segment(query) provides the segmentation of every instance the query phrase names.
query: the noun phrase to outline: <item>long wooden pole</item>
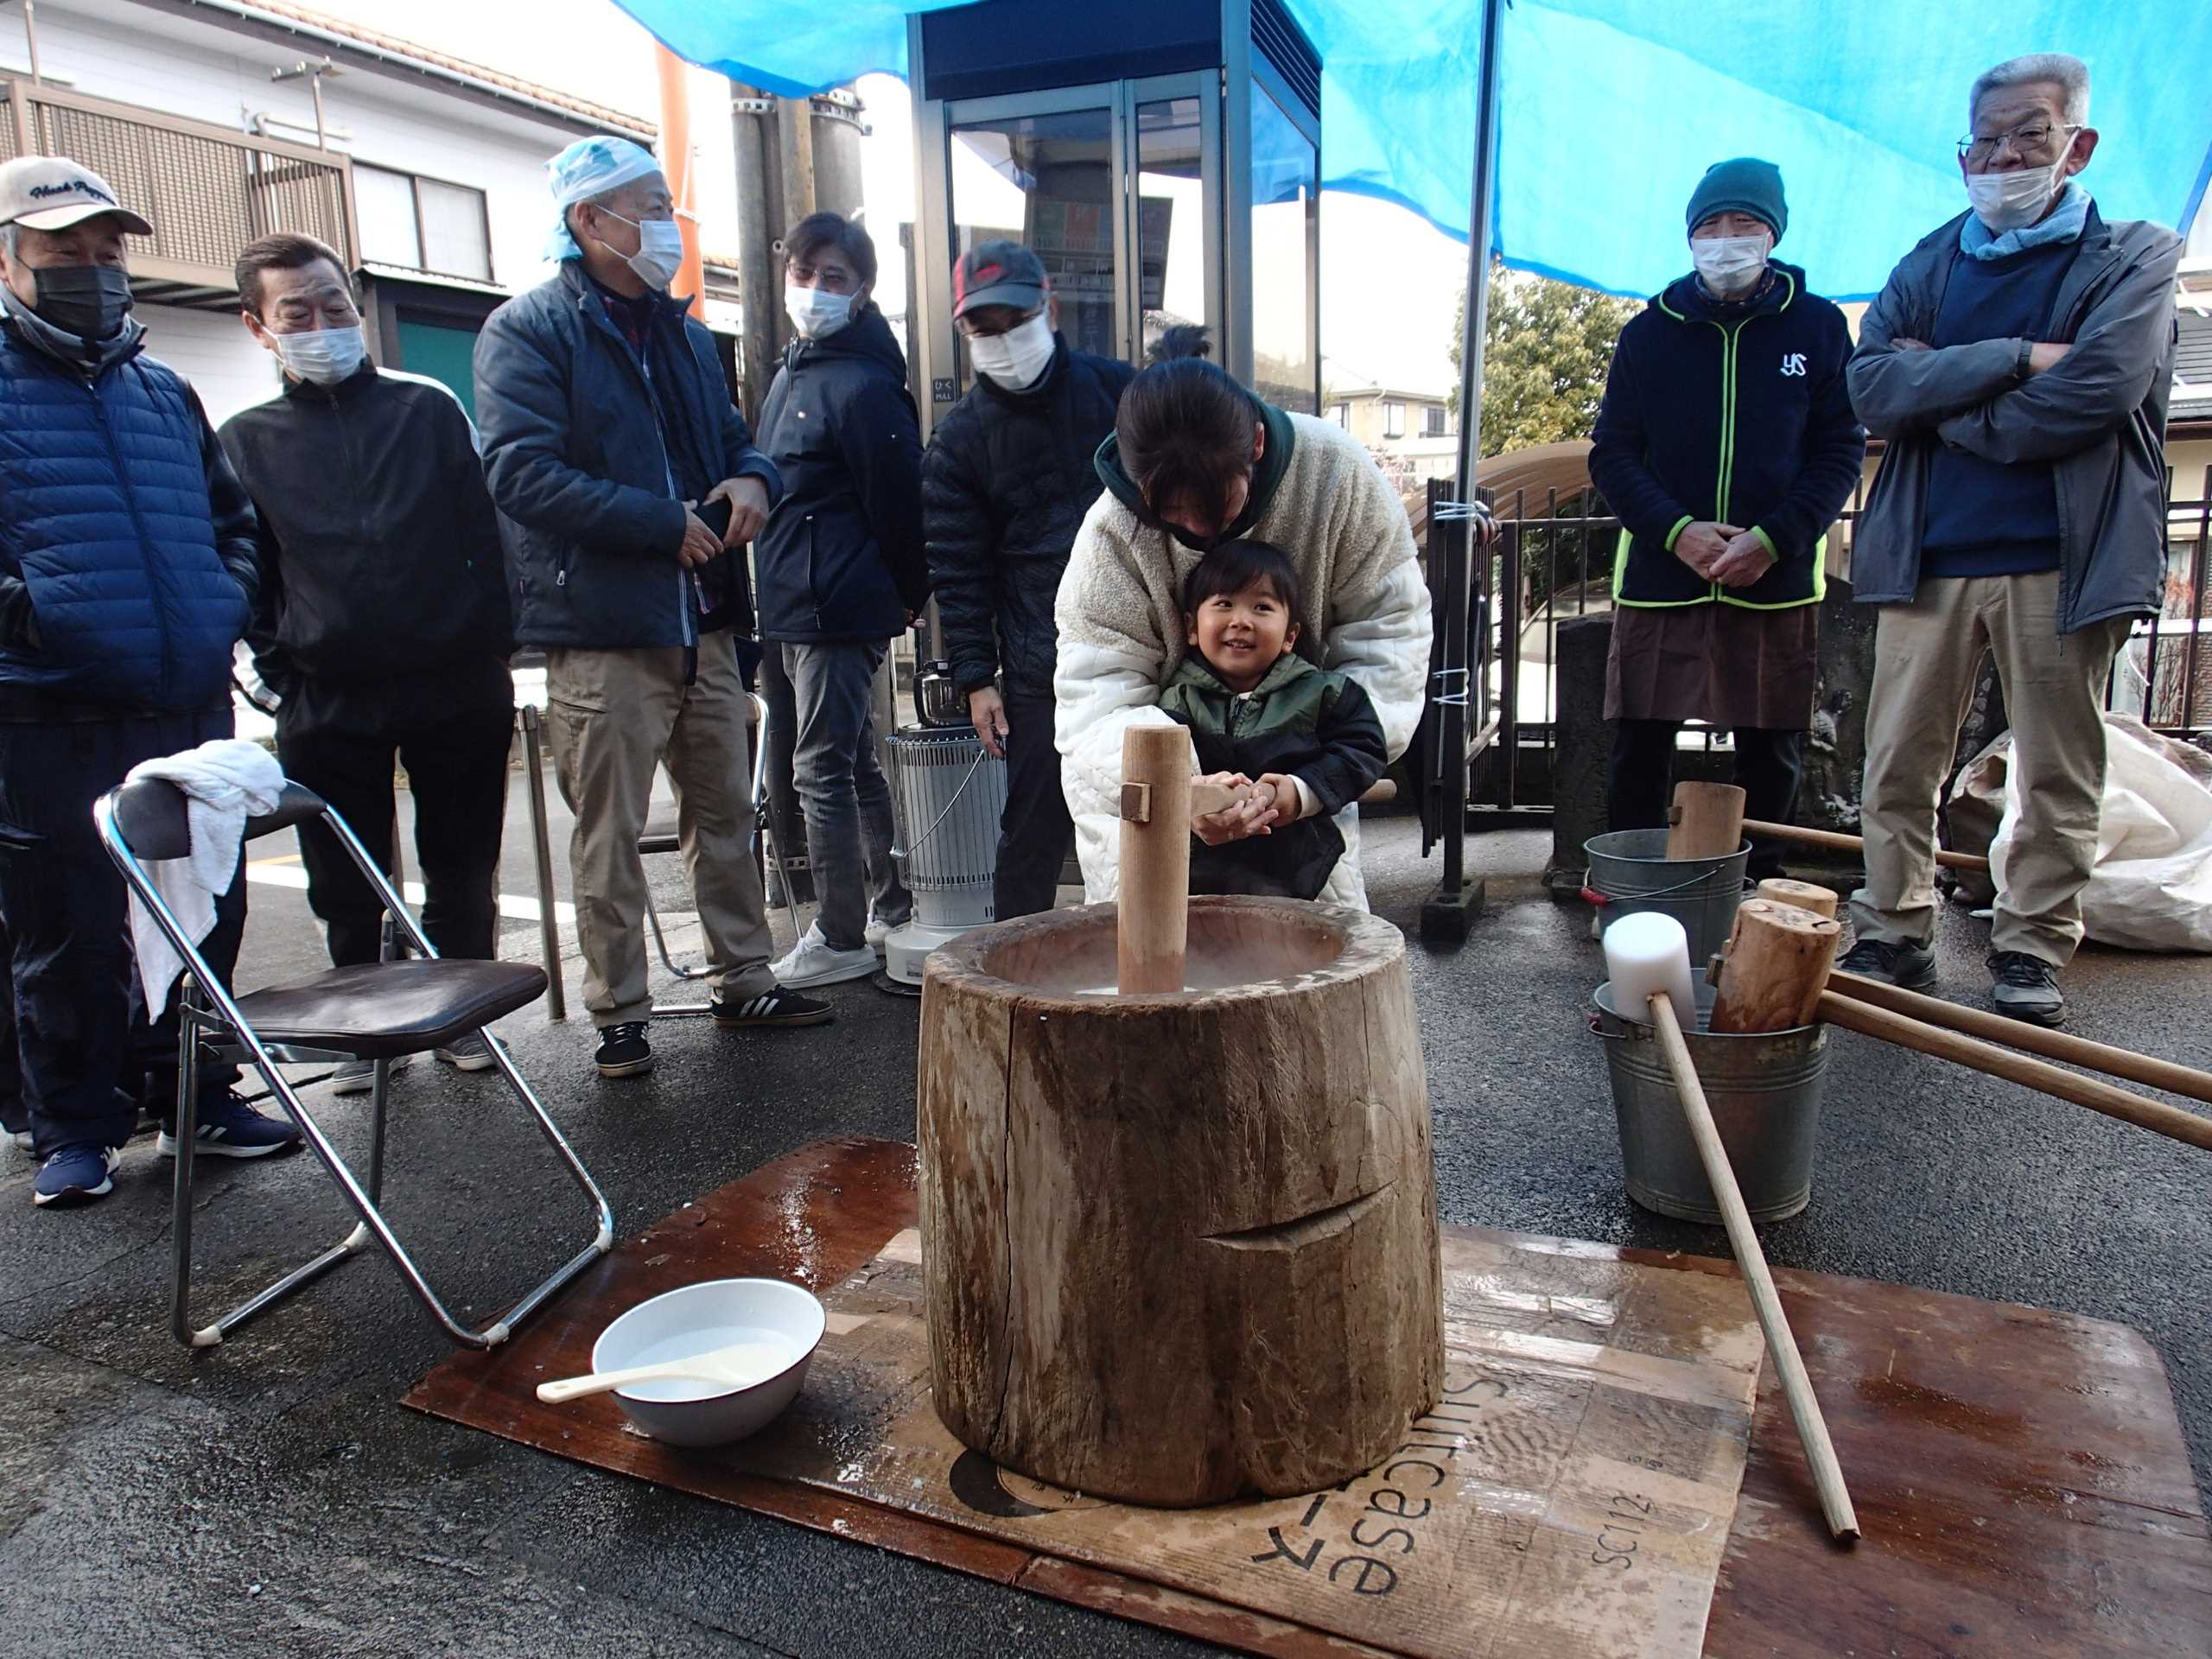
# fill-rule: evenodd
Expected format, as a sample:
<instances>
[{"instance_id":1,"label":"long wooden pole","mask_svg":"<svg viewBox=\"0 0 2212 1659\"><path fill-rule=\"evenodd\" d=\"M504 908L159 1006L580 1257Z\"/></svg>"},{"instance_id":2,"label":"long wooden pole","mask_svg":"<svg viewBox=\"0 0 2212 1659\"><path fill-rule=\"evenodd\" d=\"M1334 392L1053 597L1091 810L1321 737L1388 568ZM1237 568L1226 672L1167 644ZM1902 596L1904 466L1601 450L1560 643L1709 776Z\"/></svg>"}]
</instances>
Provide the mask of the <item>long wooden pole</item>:
<instances>
[{"instance_id":1,"label":"long wooden pole","mask_svg":"<svg viewBox=\"0 0 2212 1659\"><path fill-rule=\"evenodd\" d=\"M1828 989L1821 995L1817 1016L1824 1021L1916 1050L2061 1098L2205 1150L2212 1150L2212 1120L1997 1046Z\"/></svg>"},{"instance_id":2,"label":"long wooden pole","mask_svg":"<svg viewBox=\"0 0 2212 1659\"><path fill-rule=\"evenodd\" d=\"M1827 988L1878 1008L2058 1061L2212 1103L2212 1073L1975 1008L1963 1007L1869 978L1840 971L1830 973Z\"/></svg>"},{"instance_id":3,"label":"long wooden pole","mask_svg":"<svg viewBox=\"0 0 2212 1659\"><path fill-rule=\"evenodd\" d=\"M1863 852L1865 845L1863 838L1837 832L1821 830L1790 824L1746 819L1741 826L1745 835L1788 840L1844 851ZM1935 854L1937 864L1948 868L1987 873L1992 869L1988 859L1939 848Z\"/></svg>"},{"instance_id":4,"label":"long wooden pole","mask_svg":"<svg viewBox=\"0 0 2212 1659\"><path fill-rule=\"evenodd\" d=\"M1696 1148L1722 1214L1724 1224L1801 1440L1827 1523L1837 1539L1852 1540L1860 1535L1855 1512L1821 1409L1715 1124L1669 995L1652 995L1649 1005Z\"/></svg>"}]
</instances>

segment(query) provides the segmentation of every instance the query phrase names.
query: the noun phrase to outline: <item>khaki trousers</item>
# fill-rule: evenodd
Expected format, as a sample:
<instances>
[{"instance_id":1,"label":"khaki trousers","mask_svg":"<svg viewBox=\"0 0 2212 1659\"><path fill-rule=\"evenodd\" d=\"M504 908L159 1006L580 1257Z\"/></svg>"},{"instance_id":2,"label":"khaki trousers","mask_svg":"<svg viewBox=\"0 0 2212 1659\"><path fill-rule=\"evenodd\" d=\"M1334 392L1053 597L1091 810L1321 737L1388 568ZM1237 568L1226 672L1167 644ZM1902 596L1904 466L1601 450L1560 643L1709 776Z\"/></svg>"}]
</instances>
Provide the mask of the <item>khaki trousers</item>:
<instances>
[{"instance_id":1,"label":"khaki trousers","mask_svg":"<svg viewBox=\"0 0 2212 1659\"><path fill-rule=\"evenodd\" d=\"M748 708L729 634L721 631L701 638L694 683L684 685L685 652L680 647L616 651L549 649L547 727L560 791L575 817L569 852L587 1006L597 1027L648 1019L651 1008L643 920L648 889L637 842L645 827L654 767L664 762L674 786L680 847L703 931L710 982L726 999L739 1001L773 988L762 883L747 846L754 818L748 794Z\"/></svg>"},{"instance_id":2,"label":"khaki trousers","mask_svg":"<svg viewBox=\"0 0 2212 1659\"><path fill-rule=\"evenodd\" d=\"M2112 660L2129 632L2128 618L2110 619L2062 637L2056 628L2060 575L2056 571L2024 575L1923 581L1915 604L1878 607L1875 674L1868 707L1863 816L1867 883L1851 898L1852 918L1861 939L1925 945L1933 937L1938 912L1935 855L1938 794L1949 771L1983 649L1993 652L2012 731L2012 774L2018 788L2022 817L1999 880L1992 931L1992 951L2018 951L2063 968L2082 938L2079 898L2095 858L2107 756L2101 699Z\"/></svg>"}]
</instances>

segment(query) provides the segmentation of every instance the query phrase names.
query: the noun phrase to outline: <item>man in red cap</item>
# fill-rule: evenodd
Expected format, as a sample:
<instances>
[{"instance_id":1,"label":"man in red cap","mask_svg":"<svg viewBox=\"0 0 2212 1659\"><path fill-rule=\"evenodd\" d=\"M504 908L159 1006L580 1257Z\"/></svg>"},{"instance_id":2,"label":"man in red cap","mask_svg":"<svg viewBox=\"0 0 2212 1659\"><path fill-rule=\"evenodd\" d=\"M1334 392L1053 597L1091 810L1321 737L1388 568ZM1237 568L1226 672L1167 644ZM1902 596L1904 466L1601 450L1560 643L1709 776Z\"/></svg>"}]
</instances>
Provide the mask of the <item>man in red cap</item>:
<instances>
[{"instance_id":1,"label":"man in red cap","mask_svg":"<svg viewBox=\"0 0 2212 1659\"><path fill-rule=\"evenodd\" d=\"M994 916L1000 921L1052 908L1062 865L1073 848L1074 831L1061 785L1054 731L1055 597L1079 526L1103 488L1093 457L1113 429L1119 397L1135 372L1128 364L1072 350L1058 331L1058 307L1039 256L1017 242L994 239L976 245L956 264L954 316L977 375L969 391L936 427L923 463L923 509L928 556L954 677L985 747L1007 758L1009 773L994 880Z\"/></svg>"}]
</instances>

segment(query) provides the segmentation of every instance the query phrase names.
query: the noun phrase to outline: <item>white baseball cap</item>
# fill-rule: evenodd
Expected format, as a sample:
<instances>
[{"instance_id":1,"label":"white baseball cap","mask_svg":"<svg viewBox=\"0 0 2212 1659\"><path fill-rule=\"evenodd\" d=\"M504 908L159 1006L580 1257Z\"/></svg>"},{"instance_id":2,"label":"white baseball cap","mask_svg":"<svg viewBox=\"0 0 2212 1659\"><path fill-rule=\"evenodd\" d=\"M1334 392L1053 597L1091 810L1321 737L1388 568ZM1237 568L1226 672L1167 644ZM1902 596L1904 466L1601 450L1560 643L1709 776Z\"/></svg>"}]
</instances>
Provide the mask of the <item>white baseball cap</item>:
<instances>
[{"instance_id":1,"label":"white baseball cap","mask_svg":"<svg viewBox=\"0 0 2212 1659\"><path fill-rule=\"evenodd\" d=\"M67 157L25 157L0 164L0 225L16 224L54 232L105 213L115 216L127 232L142 236L152 235L153 226L143 216L123 207L105 181L90 169Z\"/></svg>"}]
</instances>

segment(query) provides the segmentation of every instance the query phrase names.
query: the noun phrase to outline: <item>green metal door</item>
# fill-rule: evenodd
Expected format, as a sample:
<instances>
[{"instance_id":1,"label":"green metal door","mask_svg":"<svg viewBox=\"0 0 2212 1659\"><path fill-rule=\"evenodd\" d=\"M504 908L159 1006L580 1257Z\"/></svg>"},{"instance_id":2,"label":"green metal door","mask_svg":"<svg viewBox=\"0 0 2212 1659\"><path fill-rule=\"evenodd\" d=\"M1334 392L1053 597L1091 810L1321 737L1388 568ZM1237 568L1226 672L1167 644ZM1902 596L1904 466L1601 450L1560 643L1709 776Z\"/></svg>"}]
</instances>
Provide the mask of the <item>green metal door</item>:
<instances>
[{"instance_id":1,"label":"green metal door","mask_svg":"<svg viewBox=\"0 0 2212 1659\"><path fill-rule=\"evenodd\" d=\"M401 362L394 366L440 381L451 389L474 420L473 356L477 337L474 330L411 321L403 316L398 326Z\"/></svg>"}]
</instances>

